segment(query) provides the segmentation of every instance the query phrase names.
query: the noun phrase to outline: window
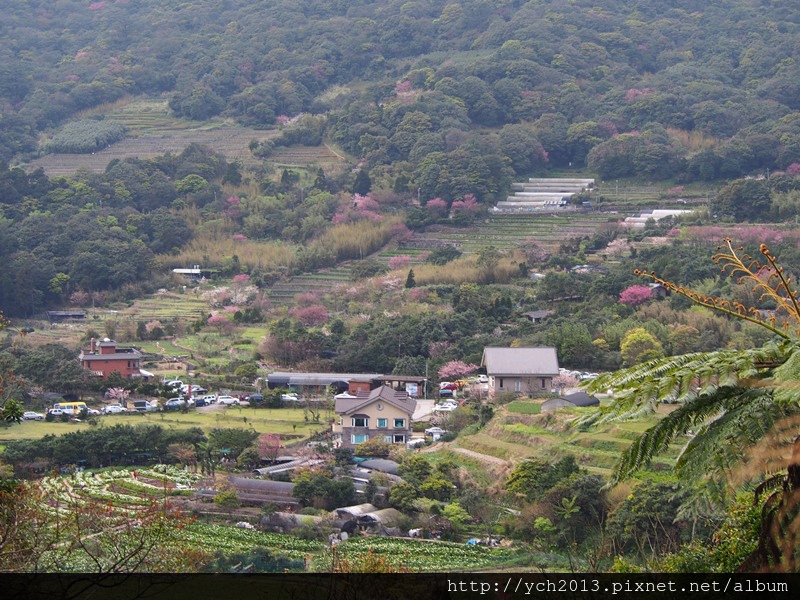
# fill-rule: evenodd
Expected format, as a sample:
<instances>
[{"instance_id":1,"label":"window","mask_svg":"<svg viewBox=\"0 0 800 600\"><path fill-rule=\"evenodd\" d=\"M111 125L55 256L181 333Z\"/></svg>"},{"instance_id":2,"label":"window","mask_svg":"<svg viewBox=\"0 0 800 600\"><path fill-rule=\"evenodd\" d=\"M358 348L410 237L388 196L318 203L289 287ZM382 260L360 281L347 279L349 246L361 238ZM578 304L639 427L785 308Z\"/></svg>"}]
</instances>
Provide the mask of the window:
<instances>
[{"instance_id":1,"label":"window","mask_svg":"<svg viewBox=\"0 0 800 600\"><path fill-rule=\"evenodd\" d=\"M540 378L541 385L541 389L546 389L546 378Z\"/></svg>"},{"instance_id":2,"label":"window","mask_svg":"<svg viewBox=\"0 0 800 600\"><path fill-rule=\"evenodd\" d=\"M394 421L394 428L405 428L405 419L401 418L395 418Z\"/></svg>"},{"instance_id":3,"label":"window","mask_svg":"<svg viewBox=\"0 0 800 600\"><path fill-rule=\"evenodd\" d=\"M368 425L368 418L366 417L352 417L352 426L355 427L367 427Z\"/></svg>"},{"instance_id":4,"label":"window","mask_svg":"<svg viewBox=\"0 0 800 600\"><path fill-rule=\"evenodd\" d=\"M504 380L503 378L499 378L499 388L501 388L501 390L504 386Z\"/></svg>"},{"instance_id":5,"label":"window","mask_svg":"<svg viewBox=\"0 0 800 600\"><path fill-rule=\"evenodd\" d=\"M405 435L394 435L392 441L394 443L405 443Z\"/></svg>"},{"instance_id":6,"label":"window","mask_svg":"<svg viewBox=\"0 0 800 600\"><path fill-rule=\"evenodd\" d=\"M515 392L521 392L521 381L519 380L515 380L514 385Z\"/></svg>"},{"instance_id":7,"label":"window","mask_svg":"<svg viewBox=\"0 0 800 600\"><path fill-rule=\"evenodd\" d=\"M387 428L388 426L388 419L386 418L378 418L377 421L377 427L380 428Z\"/></svg>"},{"instance_id":8,"label":"window","mask_svg":"<svg viewBox=\"0 0 800 600\"><path fill-rule=\"evenodd\" d=\"M360 435L352 435L351 438L351 442L354 446L355 445L362 443L368 440L369 436L366 434L362 434Z\"/></svg>"},{"instance_id":9,"label":"window","mask_svg":"<svg viewBox=\"0 0 800 600\"><path fill-rule=\"evenodd\" d=\"M392 443L392 437L391 435L387 435L383 437L384 441L388 443Z\"/></svg>"}]
</instances>

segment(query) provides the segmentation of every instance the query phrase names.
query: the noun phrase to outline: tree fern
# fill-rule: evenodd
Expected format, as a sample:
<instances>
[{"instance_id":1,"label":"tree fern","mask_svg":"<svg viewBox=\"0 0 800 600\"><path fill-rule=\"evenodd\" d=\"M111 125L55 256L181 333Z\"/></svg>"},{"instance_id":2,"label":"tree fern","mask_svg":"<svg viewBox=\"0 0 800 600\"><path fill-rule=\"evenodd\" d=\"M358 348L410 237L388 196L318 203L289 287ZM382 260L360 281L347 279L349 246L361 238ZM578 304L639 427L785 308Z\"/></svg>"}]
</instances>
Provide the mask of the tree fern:
<instances>
[{"instance_id":1,"label":"tree fern","mask_svg":"<svg viewBox=\"0 0 800 600\"><path fill-rule=\"evenodd\" d=\"M658 278L655 274L637 271L698 304L765 327L775 335L775 339L757 348L693 353L648 361L617 372L602 375L586 386L590 393L609 391L614 398L613 402L580 422L584 425L634 418L654 411L660 402L677 403L677 408L646 431L622 454L613 474L613 482L629 478L686 434L692 433L677 459L675 468L682 477L698 480L711 477L723 480L732 467L741 460L743 451L766 435L779 417L800 412L800 306L790 280L765 245L761 245L762 263L734 247L728 239L713 258L727 274L740 283L749 284L756 296L773 302L778 308L770 317L755 308L701 294Z\"/></svg>"}]
</instances>

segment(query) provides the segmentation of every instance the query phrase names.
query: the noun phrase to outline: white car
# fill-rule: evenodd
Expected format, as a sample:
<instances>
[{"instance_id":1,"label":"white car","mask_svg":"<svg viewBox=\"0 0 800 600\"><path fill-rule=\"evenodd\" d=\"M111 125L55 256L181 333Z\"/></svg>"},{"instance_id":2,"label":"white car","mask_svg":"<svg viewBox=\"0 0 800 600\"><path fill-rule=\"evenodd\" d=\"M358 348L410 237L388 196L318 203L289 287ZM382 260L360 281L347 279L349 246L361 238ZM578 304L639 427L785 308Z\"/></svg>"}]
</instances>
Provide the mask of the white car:
<instances>
[{"instance_id":1,"label":"white car","mask_svg":"<svg viewBox=\"0 0 800 600\"><path fill-rule=\"evenodd\" d=\"M23 413L22 418L24 420L35 420L40 421L45 419L44 415L36 412L31 411L27 411Z\"/></svg>"},{"instance_id":2,"label":"white car","mask_svg":"<svg viewBox=\"0 0 800 600\"><path fill-rule=\"evenodd\" d=\"M299 402L300 400L297 394L295 393L287 393L281 395L281 401L295 402Z\"/></svg>"},{"instance_id":3,"label":"white car","mask_svg":"<svg viewBox=\"0 0 800 600\"><path fill-rule=\"evenodd\" d=\"M489 380L488 375L484 374L482 374L478 376L478 382L481 383L489 383Z\"/></svg>"},{"instance_id":4,"label":"white car","mask_svg":"<svg viewBox=\"0 0 800 600\"><path fill-rule=\"evenodd\" d=\"M127 412L126 408L120 404L110 404L102 408L102 412L106 414L119 414Z\"/></svg>"},{"instance_id":5,"label":"white car","mask_svg":"<svg viewBox=\"0 0 800 600\"><path fill-rule=\"evenodd\" d=\"M458 407L458 403L443 402L445 403L436 404L434 407L434 411L441 411L448 412L456 410Z\"/></svg>"},{"instance_id":6,"label":"white car","mask_svg":"<svg viewBox=\"0 0 800 600\"><path fill-rule=\"evenodd\" d=\"M446 433L446 430L440 427L432 427L425 429L425 433L428 435L442 435Z\"/></svg>"},{"instance_id":7,"label":"white car","mask_svg":"<svg viewBox=\"0 0 800 600\"><path fill-rule=\"evenodd\" d=\"M223 405L238 405L239 403L238 398L228 395L222 395L217 398L217 403Z\"/></svg>"}]
</instances>

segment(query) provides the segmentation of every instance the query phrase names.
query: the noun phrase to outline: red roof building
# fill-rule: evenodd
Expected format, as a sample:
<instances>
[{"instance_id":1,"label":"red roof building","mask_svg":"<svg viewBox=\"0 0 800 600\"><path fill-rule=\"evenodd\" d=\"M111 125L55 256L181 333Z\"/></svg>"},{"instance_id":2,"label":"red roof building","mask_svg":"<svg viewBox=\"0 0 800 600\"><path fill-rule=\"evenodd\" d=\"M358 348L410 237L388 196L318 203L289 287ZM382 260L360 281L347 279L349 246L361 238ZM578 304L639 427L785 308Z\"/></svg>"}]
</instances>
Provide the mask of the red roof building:
<instances>
[{"instance_id":1,"label":"red roof building","mask_svg":"<svg viewBox=\"0 0 800 600\"><path fill-rule=\"evenodd\" d=\"M79 357L82 367L88 370L94 375L107 379L111 373L116 372L124 378L149 377L150 373L141 369L140 365L142 358L142 353L133 348L119 348L116 342L107 338L99 342L92 338L90 348L82 350Z\"/></svg>"}]
</instances>

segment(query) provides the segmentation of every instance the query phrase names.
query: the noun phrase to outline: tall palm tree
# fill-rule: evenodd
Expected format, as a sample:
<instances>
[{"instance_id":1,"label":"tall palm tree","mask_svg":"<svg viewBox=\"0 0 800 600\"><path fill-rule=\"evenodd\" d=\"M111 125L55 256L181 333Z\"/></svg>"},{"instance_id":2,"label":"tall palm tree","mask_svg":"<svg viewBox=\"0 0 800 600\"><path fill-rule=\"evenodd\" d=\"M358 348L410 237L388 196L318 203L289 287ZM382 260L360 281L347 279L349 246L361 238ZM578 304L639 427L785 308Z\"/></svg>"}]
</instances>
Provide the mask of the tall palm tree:
<instances>
[{"instance_id":1,"label":"tall palm tree","mask_svg":"<svg viewBox=\"0 0 800 600\"><path fill-rule=\"evenodd\" d=\"M613 472L612 484L627 479L683 435L689 438L676 461L675 470L682 479L704 480L706 490L712 483L720 493L732 468L742 461L744 452L772 431L781 419L800 412L800 309L796 290L765 244L760 245L761 260L756 260L726 239L712 258L732 278L753 288L756 297L776 307L768 311L701 294L659 278L654 273L636 272L700 305L764 327L774 334L773 339L759 348L693 353L652 360L617 372L601 375L588 385L589 393L611 391L615 401L582 423L586 424L631 418L653 412L660 402L676 403L678 407L639 436L622 455ZM794 436L784 437L790 455ZM784 465L790 474L795 467L789 458Z\"/></svg>"}]
</instances>

